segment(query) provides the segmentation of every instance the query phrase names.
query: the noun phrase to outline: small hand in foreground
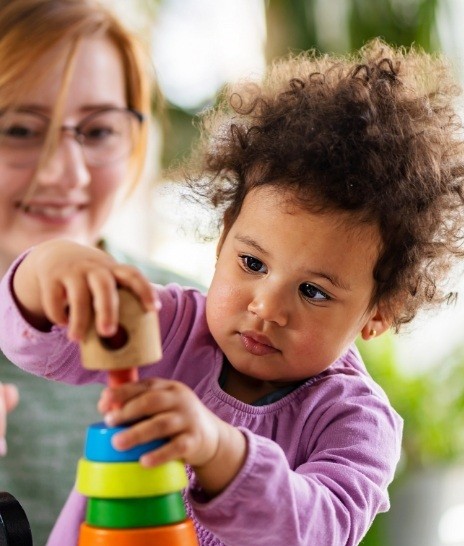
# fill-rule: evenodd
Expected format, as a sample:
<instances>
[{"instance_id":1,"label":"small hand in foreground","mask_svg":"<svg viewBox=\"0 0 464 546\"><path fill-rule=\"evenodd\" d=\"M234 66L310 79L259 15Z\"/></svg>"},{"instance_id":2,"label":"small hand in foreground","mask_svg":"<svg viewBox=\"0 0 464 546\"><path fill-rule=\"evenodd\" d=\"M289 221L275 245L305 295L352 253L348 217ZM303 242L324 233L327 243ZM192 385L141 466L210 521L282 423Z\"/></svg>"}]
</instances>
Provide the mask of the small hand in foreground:
<instances>
[{"instance_id":1,"label":"small hand in foreground","mask_svg":"<svg viewBox=\"0 0 464 546\"><path fill-rule=\"evenodd\" d=\"M25 319L38 329L46 331L54 324L68 327L68 338L74 341L82 340L89 326L93 312L98 333L102 336L110 336L116 333L118 321L118 302L117 285L128 288L139 298L146 310L155 309L154 293L148 280L134 267L117 263L112 257L100 250L64 240L54 240L40 244L33 248L16 270L13 281L13 288L16 299Z\"/></svg>"},{"instance_id":2,"label":"small hand in foreground","mask_svg":"<svg viewBox=\"0 0 464 546\"><path fill-rule=\"evenodd\" d=\"M246 455L246 437L236 428L223 421L206 408L193 391L181 382L157 378L133 383L128 383L119 387L104 389L97 408L105 415L105 421L108 426L114 426L127 422L142 420L113 437L113 444L116 449L124 450L155 439L167 438L171 440L159 448L142 456L140 462L145 466L155 466L174 459L180 459L192 466L199 482L207 493L214 495L221 491L230 483L242 466ZM111 410L116 403L121 409Z\"/></svg>"},{"instance_id":3,"label":"small hand in foreground","mask_svg":"<svg viewBox=\"0 0 464 546\"><path fill-rule=\"evenodd\" d=\"M13 410L17 405L19 401L19 396L17 388L13 385L9 384L0 384L0 456L4 456L7 452L7 446L5 438L7 426L7 414Z\"/></svg>"}]
</instances>

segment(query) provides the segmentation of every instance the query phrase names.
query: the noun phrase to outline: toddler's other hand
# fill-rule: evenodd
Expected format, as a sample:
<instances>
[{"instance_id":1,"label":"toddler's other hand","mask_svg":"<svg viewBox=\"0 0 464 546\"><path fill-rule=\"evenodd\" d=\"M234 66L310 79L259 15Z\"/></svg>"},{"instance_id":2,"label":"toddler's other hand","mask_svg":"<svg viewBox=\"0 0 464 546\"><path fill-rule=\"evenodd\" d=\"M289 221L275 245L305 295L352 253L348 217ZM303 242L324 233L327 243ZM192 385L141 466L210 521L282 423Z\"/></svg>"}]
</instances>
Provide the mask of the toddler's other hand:
<instances>
[{"instance_id":1,"label":"toddler's other hand","mask_svg":"<svg viewBox=\"0 0 464 546\"><path fill-rule=\"evenodd\" d=\"M19 401L19 394L16 386L9 384L0 384L0 456L4 456L7 452L7 446L5 437L7 426L7 414L13 410L17 405Z\"/></svg>"},{"instance_id":2,"label":"toddler's other hand","mask_svg":"<svg viewBox=\"0 0 464 546\"><path fill-rule=\"evenodd\" d=\"M113 436L113 444L116 449L125 450L156 439L169 438L168 442L141 457L140 463L148 467L159 465L174 459L179 459L192 466L205 492L212 496L223 490L234 478L242 466L246 457L247 446L245 437L239 429L223 421L209 410L189 387L178 381L157 378L105 389L102 393L98 406L100 411L105 414L105 421L108 426L114 426L124 423L137 421L126 430ZM113 406L121 409L111 410Z\"/></svg>"},{"instance_id":3,"label":"toddler's other hand","mask_svg":"<svg viewBox=\"0 0 464 546\"><path fill-rule=\"evenodd\" d=\"M141 458L141 464L148 466L158 465L173 459L180 459L193 466L203 464L213 457L216 452L219 439L218 426L222 421L206 408L191 389L181 382L158 378L128 384L117 387L104 389L99 402L99 410L105 414L105 421L108 426L113 426L128 422L139 421L125 431L114 436L113 441L116 449L128 449L136 445L156 439L170 438L169 442ZM121 408L111 410L115 406Z\"/></svg>"}]
</instances>

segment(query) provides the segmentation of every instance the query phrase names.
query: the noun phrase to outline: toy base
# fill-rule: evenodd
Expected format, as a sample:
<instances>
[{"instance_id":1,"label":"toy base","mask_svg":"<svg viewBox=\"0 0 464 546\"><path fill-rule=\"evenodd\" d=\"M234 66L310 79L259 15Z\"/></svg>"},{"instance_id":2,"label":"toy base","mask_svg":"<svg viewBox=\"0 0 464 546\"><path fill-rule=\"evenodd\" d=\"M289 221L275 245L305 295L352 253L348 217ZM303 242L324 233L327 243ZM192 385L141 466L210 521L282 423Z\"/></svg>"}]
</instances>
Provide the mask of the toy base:
<instances>
[{"instance_id":1,"label":"toy base","mask_svg":"<svg viewBox=\"0 0 464 546\"><path fill-rule=\"evenodd\" d=\"M85 523L81 524L78 546L199 546L192 520L188 519L183 522L178 524L166 526L147 528L121 529L109 529L93 527Z\"/></svg>"}]
</instances>

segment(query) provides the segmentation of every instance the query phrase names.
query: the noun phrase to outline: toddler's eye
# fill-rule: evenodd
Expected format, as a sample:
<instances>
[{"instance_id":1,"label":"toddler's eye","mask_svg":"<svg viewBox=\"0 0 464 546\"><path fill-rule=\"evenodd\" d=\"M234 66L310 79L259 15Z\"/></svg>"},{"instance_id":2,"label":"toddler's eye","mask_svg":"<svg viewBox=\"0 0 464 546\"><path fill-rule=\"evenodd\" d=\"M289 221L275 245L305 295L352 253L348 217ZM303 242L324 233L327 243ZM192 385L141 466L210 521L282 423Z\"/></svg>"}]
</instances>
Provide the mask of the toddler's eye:
<instances>
[{"instance_id":1,"label":"toddler's eye","mask_svg":"<svg viewBox=\"0 0 464 546\"><path fill-rule=\"evenodd\" d=\"M267 269L264 263L257 259L252 256L246 255L241 255L240 258L243 265L245 269L254 272L267 273Z\"/></svg>"},{"instance_id":2,"label":"toddler's eye","mask_svg":"<svg viewBox=\"0 0 464 546\"><path fill-rule=\"evenodd\" d=\"M299 287L300 292L302 293L304 297L310 300L317 301L326 301L331 299L327 294L315 286L311 284L307 283L302 283Z\"/></svg>"}]
</instances>

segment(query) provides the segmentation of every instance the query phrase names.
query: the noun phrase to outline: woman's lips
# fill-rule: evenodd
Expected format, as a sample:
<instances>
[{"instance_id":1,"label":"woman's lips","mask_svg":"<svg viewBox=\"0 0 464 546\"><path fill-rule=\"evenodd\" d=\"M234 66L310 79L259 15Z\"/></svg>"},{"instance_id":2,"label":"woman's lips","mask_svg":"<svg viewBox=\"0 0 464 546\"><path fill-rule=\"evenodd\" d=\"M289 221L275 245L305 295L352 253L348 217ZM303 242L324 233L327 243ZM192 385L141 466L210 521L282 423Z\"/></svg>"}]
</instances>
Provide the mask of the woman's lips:
<instances>
[{"instance_id":1,"label":"woman's lips","mask_svg":"<svg viewBox=\"0 0 464 546\"><path fill-rule=\"evenodd\" d=\"M37 204L32 203L28 204L19 204L18 208L26 214L46 221L56 222L70 221L84 208L84 204Z\"/></svg>"},{"instance_id":2,"label":"woman's lips","mask_svg":"<svg viewBox=\"0 0 464 546\"><path fill-rule=\"evenodd\" d=\"M273 347L270 341L267 337L261 335L253 332L246 331L240 333L240 338L245 349L250 353L256 356L263 356L279 352L275 347Z\"/></svg>"}]
</instances>

